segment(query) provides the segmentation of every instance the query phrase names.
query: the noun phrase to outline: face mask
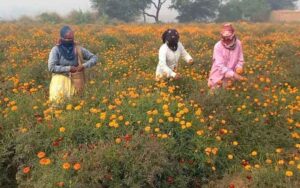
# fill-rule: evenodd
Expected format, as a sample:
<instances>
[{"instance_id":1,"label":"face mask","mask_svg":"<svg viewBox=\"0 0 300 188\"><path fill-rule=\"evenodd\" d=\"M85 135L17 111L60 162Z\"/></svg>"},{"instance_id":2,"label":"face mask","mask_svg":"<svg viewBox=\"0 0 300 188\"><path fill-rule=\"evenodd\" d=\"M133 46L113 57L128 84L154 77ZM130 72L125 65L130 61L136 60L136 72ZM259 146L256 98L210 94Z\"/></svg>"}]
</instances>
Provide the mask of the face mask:
<instances>
[{"instance_id":1,"label":"face mask","mask_svg":"<svg viewBox=\"0 0 300 188\"><path fill-rule=\"evenodd\" d=\"M233 38L224 38L223 36L222 41L222 43L224 47L230 50L234 50L236 46L236 40L237 40L235 36L231 37Z\"/></svg>"},{"instance_id":2,"label":"face mask","mask_svg":"<svg viewBox=\"0 0 300 188\"><path fill-rule=\"evenodd\" d=\"M177 36L174 36L170 37L170 38L167 42L168 47L172 50L175 51L177 50L178 46L178 44L179 40Z\"/></svg>"},{"instance_id":3,"label":"face mask","mask_svg":"<svg viewBox=\"0 0 300 188\"><path fill-rule=\"evenodd\" d=\"M74 40L61 40L62 45L66 46L67 47L73 46L74 44Z\"/></svg>"}]
</instances>

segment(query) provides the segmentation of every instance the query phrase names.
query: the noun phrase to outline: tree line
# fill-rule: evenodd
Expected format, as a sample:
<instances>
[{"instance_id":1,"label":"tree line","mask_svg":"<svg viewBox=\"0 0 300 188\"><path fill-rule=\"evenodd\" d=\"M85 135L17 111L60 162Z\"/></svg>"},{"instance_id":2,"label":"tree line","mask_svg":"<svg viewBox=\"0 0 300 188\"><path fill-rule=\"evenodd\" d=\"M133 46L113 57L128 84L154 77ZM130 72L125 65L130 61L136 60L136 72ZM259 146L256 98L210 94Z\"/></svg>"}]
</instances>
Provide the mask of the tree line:
<instances>
[{"instance_id":1,"label":"tree line","mask_svg":"<svg viewBox=\"0 0 300 188\"><path fill-rule=\"evenodd\" d=\"M142 16L146 22L147 17L154 19L155 22L160 22L160 13L163 7L169 4L168 9L175 9L178 13L177 19L179 22L208 21L234 21L238 20L259 21L267 21L272 10L287 9L295 9L297 0L121 0L91 0L92 6L97 11L100 16L105 16L111 18L113 18L127 22L135 21ZM149 13L149 8L151 7L155 9L154 13Z\"/></svg>"}]
</instances>

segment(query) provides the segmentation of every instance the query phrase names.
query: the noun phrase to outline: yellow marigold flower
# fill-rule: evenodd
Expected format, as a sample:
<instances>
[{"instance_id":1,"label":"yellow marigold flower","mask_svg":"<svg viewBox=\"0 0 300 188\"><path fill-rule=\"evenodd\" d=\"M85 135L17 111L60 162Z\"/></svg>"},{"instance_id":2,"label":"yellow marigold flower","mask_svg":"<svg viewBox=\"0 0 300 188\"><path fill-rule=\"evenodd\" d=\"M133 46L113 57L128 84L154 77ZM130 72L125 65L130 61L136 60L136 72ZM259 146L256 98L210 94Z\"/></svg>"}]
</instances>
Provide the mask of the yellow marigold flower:
<instances>
[{"instance_id":1,"label":"yellow marigold flower","mask_svg":"<svg viewBox=\"0 0 300 188\"><path fill-rule=\"evenodd\" d=\"M151 128L150 126L146 126L144 130L147 132L150 132Z\"/></svg>"},{"instance_id":2,"label":"yellow marigold flower","mask_svg":"<svg viewBox=\"0 0 300 188\"><path fill-rule=\"evenodd\" d=\"M168 111L169 106L165 104L166 105L163 105L162 109L166 111L167 109Z\"/></svg>"},{"instance_id":3,"label":"yellow marigold flower","mask_svg":"<svg viewBox=\"0 0 300 188\"><path fill-rule=\"evenodd\" d=\"M64 127L60 127L59 130L61 132L65 132L65 128Z\"/></svg>"},{"instance_id":4,"label":"yellow marigold flower","mask_svg":"<svg viewBox=\"0 0 300 188\"><path fill-rule=\"evenodd\" d=\"M271 159L267 159L266 162L267 164L271 164L272 162L272 160Z\"/></svg>"},{"instance_id":5,"label":"yellow marigold flower","mask_svg":"<svg viewBox=\"0 0 300 188\"><path fill-rule=\"evenodd\" d=\"M171 122L175 121L174 120L174 118L172 117L168 117L168 121Z\"/></svg>"},{"instance_id":6,"label":"yellow marigold flower","mask_svg":"<svg viewBox=\"0 0 300 188\"><path fill-rule=\"evenodd\" d=\"M161 138L166 139L164 138L168 138L168 135L166 134L162 134Z\"/></svg>"},{"instance_id":7,"label":"yellow marigold flower","mask_svg":"<svg viewBox=\"0 0 300 188\"><path fill-rule=\"evenodd\" d=\"M278 163L278 165L283 165L285 163L284 160L280 160L276 163Z\"/></svg>"},{"instance_id":8,"label":"yellow marigold flower","mask_svg":"<svg viewBox=\"0 0 300 188\"><path fill-rule=\"evenodd\" d=\"M246 168L244 169L248 171L251 170L251 165L247 165L243 168Z\"/></svg>"},{"instance_id":9,"label":"yellow marigold flower","mask_svg":"<svg viewBox=\"0 0 300 188\"><path fill-rule=\"evenodd\" d=\"M288 170L289 171L286 171L285 175L288 177L292 177L293 176L293 172Z\"/></svg>"},{"instance_id":10,"label":"yellow marigold flower","mask_svg":"<svg viewBox=\"0 0 300 188\"><path fill-rule=\"evenodd\" d=\"M238 144L238 142L237 141L233 141L232 145L233 144L235 146L239 145Z\"/></svg>"},{"instance_id":11,"label":"yellow marigold flower","mask_svg":"<svg viewBox=\"0 0 300 188\"><path fill-rule=\"evenodd\" d=\"M83 107L81 105L77 105L74 109L77 111L78 111Z\"/></svg>"},{"instance_id":12,"label":"yellow marigold flower","mask_svg":"<svg viewBox=\"0 0 300 188\"><path fill-rule=\"evenodd\" d=\"M191 122L187 122L186 125L187 129L188 128L192 126L192 123Z\"/></svg>"},{"instance_id":13,"label":"yellow marigold flower","mask_svg":"<svg viewBox=\"0 0 300 188\"><path fill-rule=\"evenodd\" d=\"M121 138L116 138L115 142L118 144L121 143L122 139L121 141Z\"/></svg>"},{"instance_id":14,"label":"yellow marigold flower","mask_svg":"<svg viewBox=\"0 0 300 188\"><path fill-rule=\"evenodd\" d=\"M230 154L227 156L229 160L231 160L235 157L231 154Z\"/></svg>"},{"instance_id":15,"label":"yellow marigold flower","mask_svg":"<svg viewBox=\"0 0 300 188\"><path fill-rule=\"evenodd\" d=\"M148 120L149 123L153 123L153 118L149 118L149 122Z\"/></svg>"},{"instance_id":16,"label":"yellow marigold flower","mask_svg":"<svg viewBox=\"0 0 300 188\"><path fill-rule=\"evenodd\" d=\"M158 109L157 111L156 109L152 111L153 116L154 115L157 115L158 113Z\"/></svg>"},{"instance_id":17,"label":"yellow marigold flower","mask_svg":"<svg viewBox=\"0 0 300 188\"><path fill-rule=\"evenodd\" d=\"M118 119L119 121L123 121L124 119L124 117L123 116L119 116Z\"/></svg>"},{"instance_id":18,"label":"yellow marigold flower","mask_svg":"<svg viewBox=\"0 0 300 188\"><path fill-rule=\"evenodd\" d=\"M204 133L204 131L202 130L198 130L197 133L197 135L202 136Z\"/></svg>"},{"instance_id":19,"label":"yellow marigold flower","mask_svg":"<svg viewBox=\"0 0 300 188\"><path fill-rule=\"evenodd\" d=\"M105 120L106 118L106 112L102 112L101 114L100 112L100 118L101 120Z\"/></svg>"},{"instance_id":20,"label":"yellow marigold flower","mask_svg":"<svg viewBox=\"0 0 300 188\"><path fill-rule=\"evenodd\" d=\"M276 153L282 153L283 151L283 149L281 148L277 148L276 151Z\"/></svg>"},{"instance_id":21,"label":"yellow marigold flower","mask_svg":"<svg viewBox=\"0 0 300 188\"><path fill-rule=\"evenodd\" d=\"M188 108L184 108L183 111L184 113L188 113L189 111L189 109Z\"/></svg>"},{"instance_id":22,"label":"yellow marigold flower","mask_svg":"<svg viewBox=\"0 0 300 188\"><path fill-rule=\"evenodd\" d=\"M256 151L252 151L251 154L253 156L257 156L257 152Z\"/></svg>"},{"instance_id":23,"label":"yellow marigold flower","mask_svg":"<svg viewBox=\"0 0 300 188\"><path fill-rule=\"evenodd\" d=\"M200 116L202 112L200 108L195 112L196 117L197 116Z\"/></svg>"},{"instance_id":24,"label":"yellow marigold flower","mask_svg":"<svg viewBox=\"0 0 300 188\"><path fill-rule=\"evenodd\" d=\"M167 111L164 113L164 116L168 117L171 116L171 113Z\"/></svg>"}]
</instances>

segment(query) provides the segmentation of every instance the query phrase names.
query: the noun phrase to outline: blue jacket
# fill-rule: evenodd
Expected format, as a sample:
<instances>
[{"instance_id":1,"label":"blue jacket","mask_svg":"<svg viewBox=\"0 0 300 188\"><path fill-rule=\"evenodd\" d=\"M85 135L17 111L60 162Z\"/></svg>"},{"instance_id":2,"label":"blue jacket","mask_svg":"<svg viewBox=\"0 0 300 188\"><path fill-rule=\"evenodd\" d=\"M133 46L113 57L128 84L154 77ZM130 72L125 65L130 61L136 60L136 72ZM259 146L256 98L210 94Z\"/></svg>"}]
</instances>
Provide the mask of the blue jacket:
<instances>
[{"instance_id":1,"label":"blue jacket","mask_svg":"<svg viewBox=\"0 0 300 188\"><path fill-rule=\"evenodd\" d=\"M59 51L58 46L54 46L56 47L53 47L49 55L48 66L49 71L53 73L63 74L68 75L69 72L71 68L71 66L77 66L78 64L78 59L76 55L76 58L74 60L70 61L66 59L61 55ZM84 68L89 68L95 65L96 65L98 59L97 56L92 53L86 49L82 47L81 48L82 54L85 61L84 65L83 63Z\"/></svg>"}]
</instances>

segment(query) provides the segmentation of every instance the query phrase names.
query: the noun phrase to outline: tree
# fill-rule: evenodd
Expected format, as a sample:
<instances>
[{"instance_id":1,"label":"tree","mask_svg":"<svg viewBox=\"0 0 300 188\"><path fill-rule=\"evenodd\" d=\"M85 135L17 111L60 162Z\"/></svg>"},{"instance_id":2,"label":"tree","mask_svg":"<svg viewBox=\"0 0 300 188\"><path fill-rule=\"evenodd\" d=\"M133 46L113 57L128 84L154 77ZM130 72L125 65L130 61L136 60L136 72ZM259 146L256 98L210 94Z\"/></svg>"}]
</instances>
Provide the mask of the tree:
<instances>
[{"instance_id":1,"label":"tree","mask_svg":"<svg viewBox=\"0 0 300 188\"><path fill-rule=\"evenodd\" d=\"M243 18L244 18L251 21L258 22L265 21L269 19L269 16L271 11L271 7L269 3L265 0L243 0L241 3L241 5L243 13Z\"/></svg>"},{"instance_id":2,"label":"tree","mask_svg":"<svg viewBox=\"0 0 300 188\"><path fill-rule=\"evenodd\" d=\"M291 9L295 8L296 4L294 3L298 0L230 0L225 3L221 5L218 18L218 21L235 21L241 19L246 19L250 21L265 21L269 19L270 12L273 10L286 9Z\"/></svg>"},{"instance_id":3,"label":"tree","mask_svg":"<svg viewBox=\"0 0 300 188\"><path fill-rule=\"evenodd\" d=\"M142 15L144 16L144 20L145 22L147 16L155 19L155 22L159 23L159 15L161 10L163 6L168 0L91 0L92 4L92 7L97 10L100 15L106 15L111 18L116 18L127 22L135 20L138 16ZM151 8L152 5L155 9L155 13L153 14L148 12L147 9Z\"/></svg>"},{"instance_id":4,"label":"tree","mask_svg":"<svg viewBox=\"0 0 300 188\"><path fill-rule=\"evenodd\" d=\"M171 8L173 8L177 10L179 14L180 15L176 18L181 22L200 21L208 21L214 19L216 16L217 11L219 7L219 5L221 1L219 0L172 0L172 4Z\"/></svg>"},{"instance_id":5,"label":"tree","mask_svg":"<svg viewBox=\"0 0 300 188\"><path fill-rule=\"evenodd\" d=\"M73 10L67 17L68 21L72 22L70 23L79 24L84 24L91 23L95 21L95 17L93 13L89 12L84 12L81 10Z\"/></svg>"},{"instance_id":6,"label":"tree","mask_svg":"<svg viewBox=\"0 0 300 188\"><path fill-rule=\"evenodd\" d=\"M232 0L227 3L220 6L219 13L217 21L223 22L228 21L236 21L242 19L243 15L243 11L242 7L241 2L240 0Z\"/></svg>"},{"instance_id":7,"label":"tree","mask_svg":"<svg viewBox=\"0 0 300 188\"><path fill-rule=\"evenodd\" d=\"M133 21L140 15L141 15L141 10L146 9L144 8L148 5L142 1L145 1L143 0L91 0L92 4L92 7L98 11L99 15L106 16L111 17L109 18L114 18L128 22Z\"/></svg>"},{"instance_id":8,"label":"tree","mask_svg":"<svg viewBox=\"0 0 300 188\"><path fill-rule=\"evenodd\" d=\"M56 13L50 13L44 12L46 13L43 13L38 16L38 20L44 23L48 23L55 24L60 23L62 22L62 18Z\"/></svg>"},{"instance_id":9,"label":"tree","mask_svg":"<svg viewBox=\"0 0 300 188\"><path fill-rule=\"evenodd\" d=\"M223 21L221 22L228 21L234 21L242 19L257 22L265 21L269 19L269 16L272 9L270 4L269 4L268 0L232 0L220 6L220 10L217 21Z\"/></svg>"},{"instance_id":10,"label":"tree","mask_svg":"<svg viewBox=\"0 0 300 188\"><path fill-rule=\"evenodd\" d=\"M154 18L156 23L157 23L161 20L159 20L159 16L161 9L163 6L167 1L168 0L141 0L141 2L144 2L146 6L145 7L143 10L142 8L142 13L144 16L144 22L145 20L145 16L148 16ZM155 14L151 14L147 12L146 13L146 8L149 8L150 8L152 4L153 7L154 5L155 11L156 9Z\"/></svg>"},{"instance_id":11,"label":"tree","mask_svg":"<svg viewBox=\"0 0 300 188\"><path fill-rule=\"evenodd\" d=\"M287 9L294 9L296 6L296 2L299 0L267 0L267 1L270 5L272 10Z\"/></svg>"}]
</instances>

